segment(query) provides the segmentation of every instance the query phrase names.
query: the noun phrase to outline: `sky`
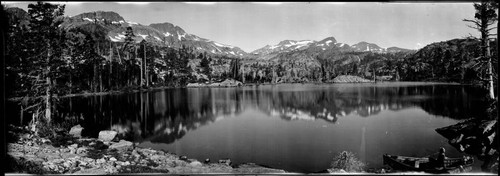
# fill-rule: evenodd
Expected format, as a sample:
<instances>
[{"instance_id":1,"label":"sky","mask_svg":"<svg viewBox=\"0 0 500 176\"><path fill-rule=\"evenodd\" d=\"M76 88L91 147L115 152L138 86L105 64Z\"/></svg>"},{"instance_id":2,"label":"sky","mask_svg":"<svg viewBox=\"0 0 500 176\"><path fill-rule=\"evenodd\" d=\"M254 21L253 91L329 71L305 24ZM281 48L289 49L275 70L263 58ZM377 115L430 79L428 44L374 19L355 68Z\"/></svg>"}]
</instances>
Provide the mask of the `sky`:
<instances>
[{"instance_id":1,"label":"sky","mask_svg":"<svg viewBox=\"0 0 500 176\"><path fill-rule=\"evenodd\" d=\"M237 46L247 52L253 51L266 45L274 45L284 40L314 40L318 41L328 37L334 37L338 42L352 45L362 41L376 44L382 47L390 47L394 46L411 49L417 49L432 43L458 38L463 38L470 35L479 36L478 32L468 27L464 19L473 19L475 11L471 2L422 3L342 2L289 2L259 3L253 2L142 2L133 3L115 2L67 2L61 1L56 3L66 4L65 15L74 16L84 12L99 11L113 11L118 13L128 21L137 22L144 25L155 23L169 22L182 28L188 33L192 34L221 43ZM27 5L31 2L1 2L9 7L19 7L27 10Z\"/></svg>"}]
</instances>

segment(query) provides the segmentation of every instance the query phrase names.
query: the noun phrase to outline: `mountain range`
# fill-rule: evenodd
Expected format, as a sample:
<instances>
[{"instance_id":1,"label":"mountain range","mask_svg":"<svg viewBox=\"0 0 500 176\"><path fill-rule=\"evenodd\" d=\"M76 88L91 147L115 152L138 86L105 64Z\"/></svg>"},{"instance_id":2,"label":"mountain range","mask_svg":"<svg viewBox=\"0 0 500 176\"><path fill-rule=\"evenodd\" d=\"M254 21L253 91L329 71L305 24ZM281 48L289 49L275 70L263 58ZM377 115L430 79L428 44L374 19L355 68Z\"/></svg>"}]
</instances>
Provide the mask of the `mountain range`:
<instances>
[{"instance_id":1,"label":"mountain range","mask_svg":"<svg viewBox=\"0 0 500 176\"><path fill-rule=\"evenodd\" d=\"M197 36L186 32L180 27L167 22L163 23L158 23L147 25L143 25L135 22L127 21L125 19L115 12L96 11L94 12L83 13L72 17L67 17L62 25L63 28L69 29L77 27L81 27L87 25L96 25L104 28L107 33L107 39L114 42L124 42L125 36L125 32L128 26L132 28L135 36L135 41L140 41L144 40L162 46L167 46L175 48L179 48L184 45L185 46L194 48L199 52L204 52L219 55L224 55L236 57L242 57L248 54L241 49L237 47L220 43L203 38Z\"/></svg>"},{"instance_id":2,"label":"mountain range","mask_svg":"<svg viewBox=\"0 0 500 176\"><path fill-rule=\"evenodd\" d=\"M127 27L131 27L135 35L134 39L137 41L145 40L156 45L177 48L184 46L190 47L201 53L205 53L213 55L218 55L241 58L264 59L268 59L273 57L273 55L284 53L291 53L299 51L304 51L308 53L316 52L317 53L326 52L333 50L343 52L368 52L385 53L405 51L411 51L407 49L395 47L383 48L376 44L365 42L360 42L351 46L347 44L339 42L333 37L328 37L320 41L308 40L284 40L275 45L267 45L249 53L244 51L238 47L224 44L197 36L193 34L188 33L180 27L167 22L145 25L126 20L116 12L108 11L98 11L79 14L80 15L66 17L62 27L69 29L78 27L93 26L97 26L105 31L107 39L114 42L123 42L125 38L125 32Z\"/></svg>"}]
</instances>

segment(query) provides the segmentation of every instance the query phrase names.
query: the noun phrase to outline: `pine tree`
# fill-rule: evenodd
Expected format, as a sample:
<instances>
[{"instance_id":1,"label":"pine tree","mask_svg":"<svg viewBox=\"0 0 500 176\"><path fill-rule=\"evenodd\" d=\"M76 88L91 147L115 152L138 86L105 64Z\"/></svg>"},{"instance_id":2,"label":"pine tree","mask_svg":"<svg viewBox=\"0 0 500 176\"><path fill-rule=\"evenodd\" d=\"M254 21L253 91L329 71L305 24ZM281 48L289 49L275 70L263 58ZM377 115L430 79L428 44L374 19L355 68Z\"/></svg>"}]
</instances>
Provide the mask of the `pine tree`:
<instances>
[{"instance_id":1,"label":"pine tree","mask_svg":"<svg viewBox=\"0 0 500 176\"><path fill-rule=\"evenodd\" d=\"M28 13L30 17L30 30L26 37L27 49L27 53L31 56L27 58L30 71L27 73L34 83L32 91L26 96L37 97L44 95L44 106L45 112L43 116L46 121L50 123L52 114L53 86L52 82L58 74L59 67L62 65L62 55L65 42L65 35L64 30L60 29L59 26L62 22L65 6L63 5L56 5L40 2L35 3L37 4L28 4L29 9Z\"/></svg>"},{"instance_id":2,"label":"pine tree","mask_svg":"<svg viewBox=\"0 0 500 176\"><path fill-rule=\"evenodd\" d=\"M208 59L206 55L204 56L201 54L200 54L202 57L200 64L201 68L203 69L202 71L209 79L210 81L211 75L211 71L209 57Z\"/></svg>"},{"instance_id":3,"label":"pine tree","mask_svg":"<svg viewBox=\"0 0 500 176\"><path fill-rule=\"evenodd\" d=\"M122 47L122 51L124 51L127 55L127 61L129 68L125 70L128 70L126 76L129 87L131 84L130 80L133 76L131 73L133 69L134 63L135 62L131 60L131 56L130 55L135 52L136 47L135 46L135 41L133 37L135 37L134 32L133 34L133 30L130 26L126 28L125 34L126 38Z\"/></svg>"},{"instance_id":4,"label":"pine tree","mask_svg":"<svg viewBox=\"0 0 500 176\"><path fill-rule=\"evenodd\" d=\"M123 44L122 50L124 50L127 54L127 59L130 60L130 53L133 53L135 49L135 41L133 37L135 37L134 32L133 34L133 29L131 27L127 27L125 33L124 46Z\"/></svg>"}]
</instances>

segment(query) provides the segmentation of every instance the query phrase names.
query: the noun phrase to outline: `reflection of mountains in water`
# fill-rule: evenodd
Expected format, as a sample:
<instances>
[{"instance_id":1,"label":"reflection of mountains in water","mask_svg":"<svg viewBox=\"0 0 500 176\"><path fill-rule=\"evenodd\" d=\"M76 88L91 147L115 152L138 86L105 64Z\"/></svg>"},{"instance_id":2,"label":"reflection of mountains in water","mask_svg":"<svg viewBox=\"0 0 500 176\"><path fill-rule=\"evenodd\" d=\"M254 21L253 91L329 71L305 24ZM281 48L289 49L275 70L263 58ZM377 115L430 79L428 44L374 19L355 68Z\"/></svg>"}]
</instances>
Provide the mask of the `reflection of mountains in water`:
<instances>
[{"instance_id":1,"label":"reflection of mountains in water","mask_svg":"<svg viewBox=\"0 0 500 176\"><path fill-rule=\"evenodd\" d=\"M88 130L87 134L97 136L98 131L104 129L113 129L119 131L122 135L137 141L147 140L152 142L171 143L183 137L187 132L224 118L231 117L247 108L256 108L271 116L278 116L285 120L311 120L322 119L328 122L335 123L339 117L355 114L365 118L385 110L398 110L410 107L419 107L431 114L457 119L463 119L473 116L482 117L485 111L484 101L473 97L481 97L476 89L463 86L437 86L413 87L369 87L361 88L357 87L349 88L329 87L321 89L294 91L280 91L279 86L266 88L256 87L200 89L170 89L154 92L119 95L71 98L59 110L60 116L69 116L67 112L84 116L84 126L91 127L95 130Z\"/></svg>"}]
</instances>

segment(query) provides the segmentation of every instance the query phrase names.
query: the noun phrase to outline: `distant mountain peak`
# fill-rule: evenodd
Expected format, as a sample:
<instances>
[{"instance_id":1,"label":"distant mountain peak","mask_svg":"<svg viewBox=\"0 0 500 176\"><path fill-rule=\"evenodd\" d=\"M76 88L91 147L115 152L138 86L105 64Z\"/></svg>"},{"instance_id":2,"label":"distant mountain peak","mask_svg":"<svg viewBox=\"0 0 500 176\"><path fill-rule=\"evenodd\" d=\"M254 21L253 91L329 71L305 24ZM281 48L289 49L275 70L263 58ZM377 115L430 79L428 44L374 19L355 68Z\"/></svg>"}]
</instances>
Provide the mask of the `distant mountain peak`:
<instances>
[{"instance_id":1,"label":"distant mountain peak","mask_svg":"<svg viewBox=\"0 0 500 176\"><path fill-rule=\"evenodd\" d=\"M333 37L328 37L324 39L319 42L326 42L331 41L333 43L337 43L337 40Z\"/></svg>"},{"instance_id":2,"label":"distant mountain peak","mask_svg":"<svg viewBox=\"0 0 500 176\"><path fill-rule=\"evenodd\" d=\"M282 45L291 44L291 43L296 41L293 40L284 40L280 42L279 41L278 45Z\"/></svg>"},{"instance_id":3,"label":"distant mountain peak","mask_svg":"<svg viewBox=\"0 0 500 176\"><path fill-rule=\"evenodd\" d=\"M158 30L163 33L169 32L170 33L179 33L181 34L186 33L182 28L171 23L165 22L163 23L153 23L149 25L149 26L154 28Z\"/></svg>"},{"instance_id":4,"label":"distant mountain peak","mask_svg":"<svg viewBox=\"0 0 500 176\"><path fill-rule=\"evenodd\" d=\"M162 46L166 46L174 48L178 48L185 46L193 48L196 52L205 53L216 55L243 57L248 54L239 48L229 45L223 44L196 36L186 32L180 27L168 22L158 23L153 23L149 25L143 25L137 22L133 22L125 19L115 12L109 11L97 11L93 12L87 12L71 17L65 18L65 21L62 26L66 29L79 28L86 30L91 30L91 28L98 27L100 32L106 34L108 39L113 42L123 42L125 38L124 34L127 27L132 27L133 31L135 35L134 40L139 41L145 40L155 45Z\"/></svg>"},{"instance_id":5,"label":"distant mountain peak","mask_svg":"<svg viewBox=\"0 0 500 176\"><path fill-rule=\"evenodd\" d=\"M78 19L78 18L86 20L86 19L95 20L93 19L102 20L106 20L118 22L121 21L125 21L123 17L117 13L112 11L95 11L93 12L89 12L83 13L72 17L70 18Z\"/></svg>"}]
</instances>

